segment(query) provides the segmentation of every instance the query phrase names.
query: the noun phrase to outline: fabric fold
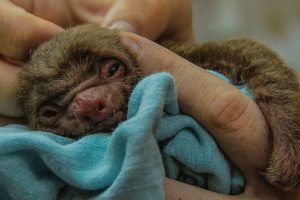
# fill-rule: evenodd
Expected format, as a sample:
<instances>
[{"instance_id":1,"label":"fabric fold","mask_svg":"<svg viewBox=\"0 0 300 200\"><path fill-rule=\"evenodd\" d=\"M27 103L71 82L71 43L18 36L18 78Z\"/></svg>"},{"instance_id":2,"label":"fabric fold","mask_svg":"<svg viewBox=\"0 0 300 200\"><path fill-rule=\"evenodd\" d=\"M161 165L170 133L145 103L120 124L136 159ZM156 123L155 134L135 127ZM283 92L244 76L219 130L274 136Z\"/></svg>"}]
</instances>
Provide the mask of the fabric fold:
<instances>
[{"instance_id":1,"label":"fabric fold","mask_svg":"<svg viewBox=\"0 0 300 200\"><path fill-rule=\"evenodd\" d=\"M101 133L86 136L78 140L67 138L50 133L39 131L32 131L22 125L11 125L0 128L0 199L6 200L15 199L39 199L43 200L62 199L104 199L157 200L164 199L163 180L165 176L214 191L226 194L236 194L242 191L244 186L244 179L235 167L226 158L213 139L202 126L189 116L180 114L177 103L177 99L174 81L169 73L158 73L145 78L137 84L130 98L127 119L119 125L110 135Z\"/></svg>"}]
</instances>

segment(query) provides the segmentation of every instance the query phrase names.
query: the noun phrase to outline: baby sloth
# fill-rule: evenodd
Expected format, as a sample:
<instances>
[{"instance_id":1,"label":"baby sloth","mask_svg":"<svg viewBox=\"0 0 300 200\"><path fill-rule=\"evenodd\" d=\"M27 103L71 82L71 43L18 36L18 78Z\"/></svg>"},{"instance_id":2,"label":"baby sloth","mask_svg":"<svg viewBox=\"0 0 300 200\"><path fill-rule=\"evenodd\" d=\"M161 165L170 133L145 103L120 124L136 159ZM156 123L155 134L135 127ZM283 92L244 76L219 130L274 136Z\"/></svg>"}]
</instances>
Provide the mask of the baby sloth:
<instances>
[{"instance_id":1,"label":"baby sloth","mask_svg":"<svg viewBox=\"0 0 300 200\"><path fill-rule=\"evenodd\" d=\"M36 130L44 130L71 137L77 137L88 133L101 132L110 132L121 121L126 117L128 98L134 86L141 75L132 58L120 43L116 32L104 30L94 26L82 26L67 31L48 42L44 43L33 55L30 62L26 65L20 75L21 87L18 92L18 102L22 107L30 127Z\"/></svg>"},{"instance_id":2,"label":"baby sloth","mask_svg":"<svg viewBox=\"0 0 300 200\"><path fill-rule=\"evenodd\" d=\"M134 86L142 76L133 56L129 53L119 40L118 32L101 28L95 25L85 25L72 28L60 34L53 39L41 45L34 53L30 61L20 73L20 87L18 91L18 102L23 110L29 125L32 129L50 131L60 135L76 137L95 132L110 132L126 115L128 98ZM198 45L179 45L175 43L163 43L166 47L202 68L215 70L229 77L235 85L247 84L255 97L255 101L262 111L271 131L273 147L268 168L263 171L268 182L280 188L294 189L299 186L300 178L300 100L299 85L296 74L285 65L275 53L259 43L246 39L235 39L213 42L209 42Z\"/></svg>"}]
</instances>

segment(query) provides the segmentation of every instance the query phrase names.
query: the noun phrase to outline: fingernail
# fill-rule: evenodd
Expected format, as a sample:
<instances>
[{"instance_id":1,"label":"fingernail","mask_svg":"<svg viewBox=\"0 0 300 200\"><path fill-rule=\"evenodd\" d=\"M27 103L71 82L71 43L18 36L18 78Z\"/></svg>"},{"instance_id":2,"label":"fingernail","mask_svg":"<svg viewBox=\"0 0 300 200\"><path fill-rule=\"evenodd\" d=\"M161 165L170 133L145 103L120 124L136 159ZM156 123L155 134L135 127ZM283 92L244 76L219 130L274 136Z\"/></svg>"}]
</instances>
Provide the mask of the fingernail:
<instances>
[{"instance_id":1,"label":"fingernail","mask_svg":"<svg viewBox=\"0 0 300 200\"><path fill-rule=\"evenodd\" d=\"M120 35L120 39L123 45L124 45L132 52L137 54L140 50L141 49L137 41L129 36L128 37L128 33L121 33Z\"/></svg>"},{"instance_id":2,"label":"fingernail","mask_svg":"<svg viewBox=\"0 0 300 200\"><path fill-rule=\"evenodd\" d=\"M136 29L133 25L128 22L123 20L118 20L120 21L117 21L113 23L112 24L112 25L107 28L114 29L116 29L128 32L136 33L137 35L137 31Z\"/></svg>"}]
</instances>

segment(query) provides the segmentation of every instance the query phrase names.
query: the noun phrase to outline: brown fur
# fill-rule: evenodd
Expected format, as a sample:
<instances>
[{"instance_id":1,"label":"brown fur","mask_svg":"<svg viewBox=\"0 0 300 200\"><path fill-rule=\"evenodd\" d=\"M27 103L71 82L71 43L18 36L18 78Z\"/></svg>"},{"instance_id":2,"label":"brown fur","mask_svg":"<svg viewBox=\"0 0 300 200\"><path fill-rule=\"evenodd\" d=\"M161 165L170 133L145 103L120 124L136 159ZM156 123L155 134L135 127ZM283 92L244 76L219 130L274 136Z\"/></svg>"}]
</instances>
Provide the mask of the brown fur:
<instances>
[{"instance_id":1,"label":"brown fur","mask_svg":"<svg viewBox=\"0 0 300 200\"><path fill-rule=\"evenodd\" d=\"M300 185L300 135L299 131L300 125L300 100L299 85L296 74L272 51L259 43L246 39L228 40L204 43L200 45L180 45L169 43L164 44L168 48L201 67L207 69L213 69L228 76L236 84L247 84L255 96L255 100L262 111L272 133L273 148L268 167L265 171L265 176L269 183L280 188L294 188ZM125 50L119 40L117 32L104 29L91 25L86 25L71 29L42 45L34 54L20 75L21 86L18 95L18 102L22 107L31 127L38 130L49 130L61 134L60 127L43 127L39 122L39 110L42 105L54 99L59 99L62 94L66 94L80 82L89 77L90 69L84 61L88 60L87 63L95 62L94 57L101 58L112 57L122 61L131 72L123 81L125 96L129 95L132 88L138 79L139 71L135 64L134 58ZM127 100L122 100L122 105L126 107Z\"/></svg>"},{"instance_id":2,"label":"brown fur","mask_svg":"<svg viewBox=\"0 0 300 200\"><path fill-rule=\"evenodd\" d=\"M96 26L89 25L83 28L77 27L59 35L50 41L45 43L34 52L30 61L20 73L20 87L18 91L18 103L22 108L27 119L29 126L35 130L42 130L51 131L61 135L75 137L93 132L109 132L126 116L128 95L130 95L133 85L135 85L141 75L132 58L125 50L119 41L117 32L101 29ZM69 93L81 93L77 90L83 90L94 86L105 86L99 89L104 95L114 106L118 113L105 122L92 127L85 127L81 130L81 128L74 117L70 115L70 105L76 94L70 97ZM99 73L96 68L106 59L117 60L126 65L126 78L113 82L102 80ZM58 107L60 115L58 120L53 126L47 126L40 122L40 110L47 105L54 105ZM90 80L91 83L83 89L80 89L80 84L86 80ZM99 75L99 79L93 81L92 79L95 74Z\"/></svg>"}]
</instances>

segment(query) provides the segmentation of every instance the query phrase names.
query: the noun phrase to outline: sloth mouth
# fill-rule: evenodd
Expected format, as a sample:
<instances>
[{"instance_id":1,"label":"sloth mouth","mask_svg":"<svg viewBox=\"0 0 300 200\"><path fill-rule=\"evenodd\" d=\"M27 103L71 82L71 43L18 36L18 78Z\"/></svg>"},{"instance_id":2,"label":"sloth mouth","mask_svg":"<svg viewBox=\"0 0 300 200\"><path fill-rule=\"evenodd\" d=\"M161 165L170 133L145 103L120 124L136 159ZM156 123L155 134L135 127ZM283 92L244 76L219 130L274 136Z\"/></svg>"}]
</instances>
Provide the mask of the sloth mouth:
<instances>
[{"instance_id":1,"label":"sloth mouth","mask_svg":"<svg viewBox=\"0 0 300 200\"><path fill-rule=\"evenodd\" d=\"M96 133L110 133L117 127L120 122L125 120L126 114L127 113L123 110L120 110L113 113L108 117L104 119L100 122L95 122L83 124L83 125L78 122L77 121L77 125L72 128L72 130L65 130L64 136L65 135L69 137L80 137Z\"/></svg>"}]
</instances>

